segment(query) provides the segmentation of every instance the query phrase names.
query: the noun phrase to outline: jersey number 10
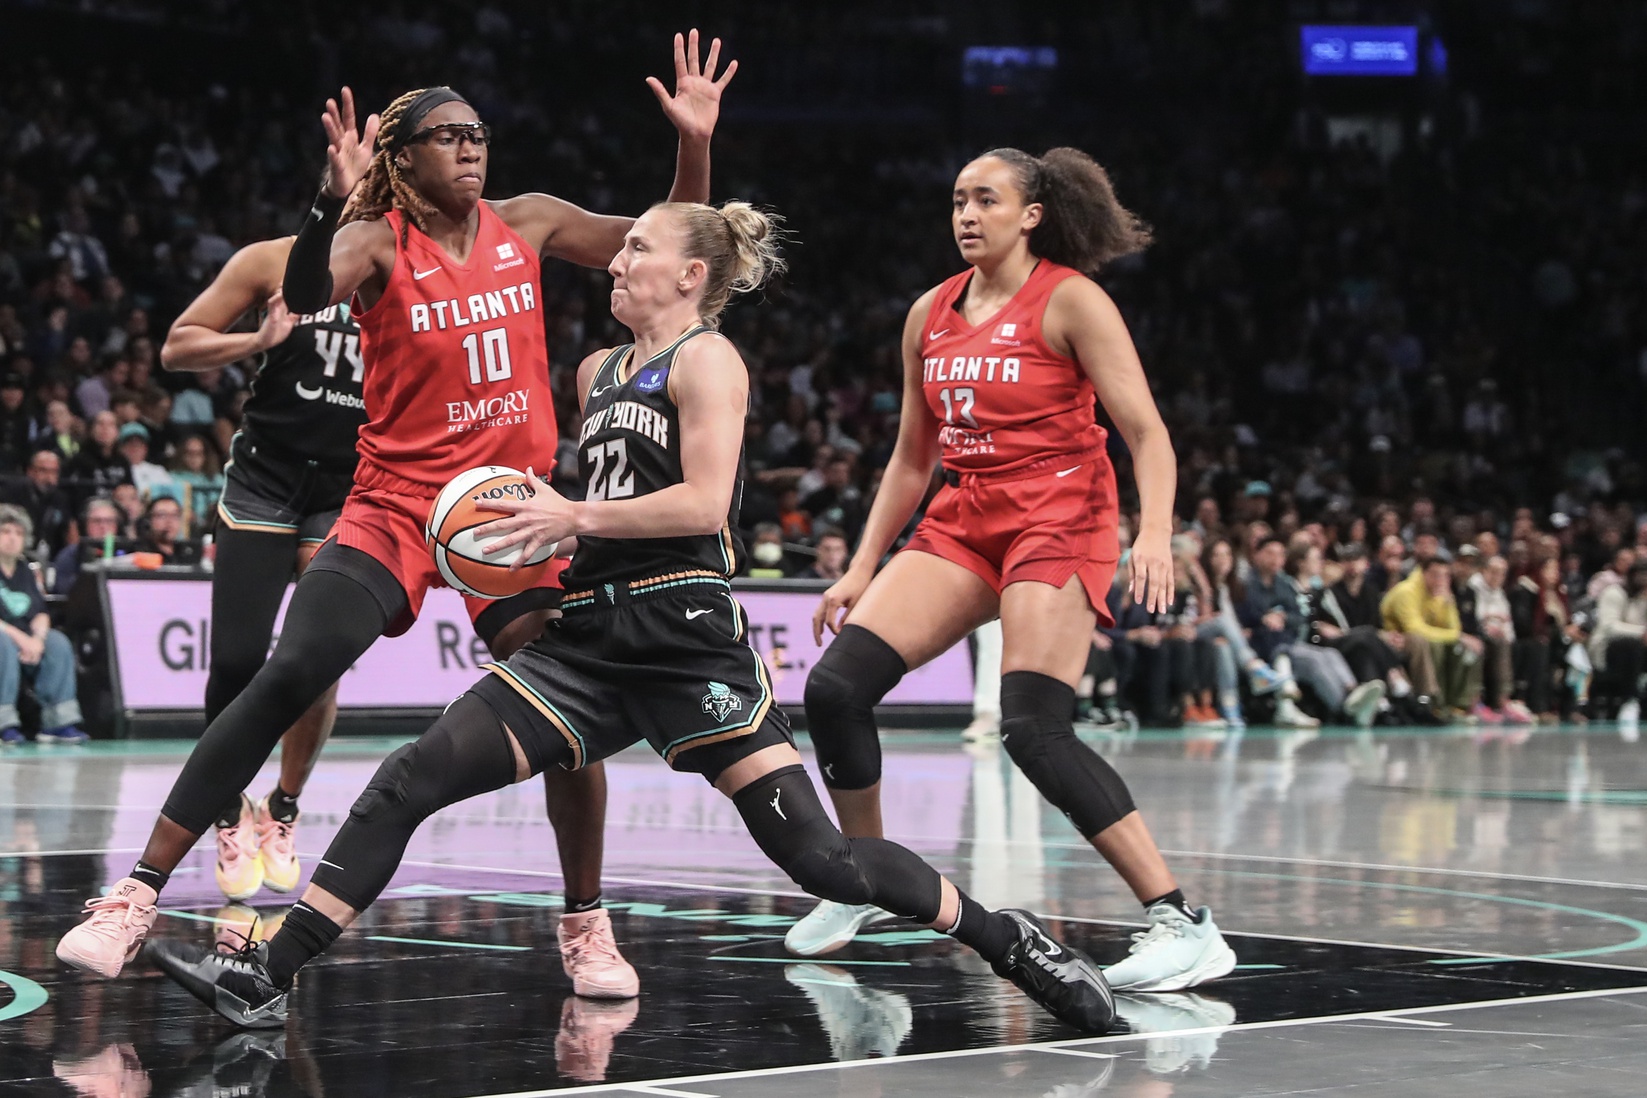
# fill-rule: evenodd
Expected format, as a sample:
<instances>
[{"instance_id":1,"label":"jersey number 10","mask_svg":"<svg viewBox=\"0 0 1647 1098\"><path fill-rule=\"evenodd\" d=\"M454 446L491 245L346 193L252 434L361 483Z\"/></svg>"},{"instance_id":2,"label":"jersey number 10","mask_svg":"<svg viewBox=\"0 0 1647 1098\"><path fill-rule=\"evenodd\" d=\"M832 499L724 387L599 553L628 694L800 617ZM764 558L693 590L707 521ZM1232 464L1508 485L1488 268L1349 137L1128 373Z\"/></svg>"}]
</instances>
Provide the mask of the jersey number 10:
<instances>
[{"instance_id":1,"label":"jersey number 10","mask_svg":"<svg viewBox=\"0 0 1647 1098\"><path fill-rule=\"evenodd\" d=\"M478 333L471 333L462 340L462 346L467 353L470 381L472 385L482 384L482 347L484 351L484 381L491 382L506 380L512 376L512 372L506 328L497 328Z\"/></svg>"}]
</instances>

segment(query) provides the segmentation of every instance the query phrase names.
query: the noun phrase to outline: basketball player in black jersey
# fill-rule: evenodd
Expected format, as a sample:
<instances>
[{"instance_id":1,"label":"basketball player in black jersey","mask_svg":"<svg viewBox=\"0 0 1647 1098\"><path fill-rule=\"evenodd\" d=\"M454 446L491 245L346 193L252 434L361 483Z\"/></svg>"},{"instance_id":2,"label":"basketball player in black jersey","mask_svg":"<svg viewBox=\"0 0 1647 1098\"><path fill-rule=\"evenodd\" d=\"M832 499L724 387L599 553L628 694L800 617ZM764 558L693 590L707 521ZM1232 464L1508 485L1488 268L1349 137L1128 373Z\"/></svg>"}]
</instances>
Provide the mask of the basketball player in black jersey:
<instances>
[{"instance_id":1,"label":"basketball player in black jersey","mask_svg":"<svg viewBox=\"0 0 1647 1098\"><path fill-rule=\"evenodd\" d=\"M160 355L164 367L174 371L206 371L251 358L258 362L240 431L234 436L218 516L212 605L211 662L205 701L208 725L242 691L266 660L278 610L289 581L304 568L336 520L353 479L357 430L365 421L358 327L343 304L312 316L290 314L281 298L280 285L293 237L250 244L232 256L215 280L174 322ZM290 892L301 873L294 847L297 799L336 716L335 683L282 737L281 772L276 787L254 805L244 793L217 819L217 884L230 900L247 899L266 883L273 891ZM231 331L242 315L263 312L255 331Z\"/></svg>"},{"instance_id":2,"label":"basketball player in black jersey","mask_svg":"<svg viewBox=\"0 0 1647 1098\"><path fill-rule=\"evenodd\" d=\"M762 850L808 892L842 902L871 902L956 936L1060 1019L1087 1032L1102 1032L1114 1021L1113 1001L1100 973L1086 958L1053 941L1028 912L987 912L910 851L883 839L846 839L830 821L803 767L761 659L745 640L746 618L730 590L749 374L735 347L712 330L732 291L753 290L779 263L770 219L743 202L722 208L669 202L635 221L613 263L612 314L635 334L635 343L587 357L578 372L586 419L579 443L579 468L589 489L585 502L566 501L540 480L530 501L495 508L508 516L488 525L497 549L578 538L560 619L456 701L420 740L391 754L356 803L299 901L274 937L231 954L165 941L152 942L150 952L166 973L230 1021L259 1028L285 1025L288 989L297 970L327 947L386 887L415 829L438 809L555 767L580 768L645 738L675 769L700 773L733 801Z\"/></svg>"}]
</instances>

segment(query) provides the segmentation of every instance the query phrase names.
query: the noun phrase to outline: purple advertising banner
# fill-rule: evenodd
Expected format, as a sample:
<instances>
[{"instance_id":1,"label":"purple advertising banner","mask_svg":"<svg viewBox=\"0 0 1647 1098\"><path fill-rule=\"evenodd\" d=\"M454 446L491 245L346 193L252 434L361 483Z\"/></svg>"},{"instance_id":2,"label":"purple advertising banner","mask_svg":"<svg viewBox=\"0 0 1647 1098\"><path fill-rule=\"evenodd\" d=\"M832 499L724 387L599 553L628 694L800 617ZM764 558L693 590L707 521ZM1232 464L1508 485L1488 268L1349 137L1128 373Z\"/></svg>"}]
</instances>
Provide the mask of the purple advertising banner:
<instances>
[{"instance_id":1,"label":"purple advertising banner","mask_svg":"<svg viewBox=\"0 0 1647 1098\"><path fill-rule=\"evenodd\" d=\"M211 586L209 580L155 580L110 578L106 584L112 630L111 642L126 711L201 709L209 666ZM449 589L430 590L417 623L402 637L380 639L343 678L338 698L343 707L379 709L441 709L480 678L479 666L490 660L484 644L475 636L462 598ZM810 624L819 594L813 591L739 591L735 593L749 615L749 641L768 663L780 704L801 705L806 674L823 650L814 646ZM906 677L885 700L890 704L969 704L972 693L971 661L962 644Z\"/></svg>"}]
</instances>

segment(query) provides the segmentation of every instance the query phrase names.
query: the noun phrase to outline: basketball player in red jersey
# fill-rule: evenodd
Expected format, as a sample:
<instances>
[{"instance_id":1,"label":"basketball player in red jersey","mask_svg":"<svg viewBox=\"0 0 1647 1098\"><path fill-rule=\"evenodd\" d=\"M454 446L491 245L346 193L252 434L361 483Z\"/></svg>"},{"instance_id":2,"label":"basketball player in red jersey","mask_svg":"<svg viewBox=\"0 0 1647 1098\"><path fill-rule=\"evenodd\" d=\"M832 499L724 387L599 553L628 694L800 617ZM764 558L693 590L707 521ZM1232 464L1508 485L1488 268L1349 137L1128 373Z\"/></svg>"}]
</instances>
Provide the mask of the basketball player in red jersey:
<instances>
[{"instance_id":1,"label":"basketball player in red jersey","mask_svg":"<svg viewBox=\"0 0 1647 1098\"><path fill-rule=\"evenodd\" d=\"M1119 561L1117 487L1093 404L1096 393L1134 454L1143 515L1132 555L1134 592L1147 607L1165 609L1174 596L1170 543L1176 459L1121 314L1106 293L1082 272L1147 245L1148 231L1116 200L1104 169L1078 150L1057 148L1041 158L1001 148L966 165L953 191L953 232L968 269L924 294L910 310L903 335L904 399L897 445L849 571L826 592L814 620L818 644L826 626L838 635L809 675L804 702L822 774L848 836L880 836L880 747L871 709L900 678L999 615L1004 633L1000 739L1013 760L1115 868L1144 904L1151 928L1105 976L1116 991L1175 990L1226 974L1236 961L1206 909L1188 906L1117 772L1073 735L1074 691ZM808 956L836 949L879 914L874 908L825 903L791 929L785 943ZM941 457L945 482L910 541L876 577L876 567L919 504Z\"/></svg>"},{"instance_id":2,"label":"basketball player in red jersey","mask_svg":"<svg viewBox=\"0 0 1647 1098\"><path fill-rule=\"evenodd\" d=\"M267 758L282 731L380 636L408 629L437 574L423 541L430 503L450 477L481 464L552 467L557 439L539 294L540 255L603 269L622 245L633 218L598 216L544 193L483 202L490 133L468 102L447 87L405 94L358 130L351 91L329 102L323 120L329 141L327 177L286 262L283 292L288 309L313 313L349 299L362 332L367 423L361 430L355 483L331 539L317 552L295 590L275 653L237 699L209 726L179 776L134 873L88 905L92 916L61 941L58 956L77 966L112 977L135 952L156 917L155 898L170 872ZM638 978L613 942L608 914L598 904L605 795L603 772L546 774L566 885L567 912L558 927L563 962L579 995L628 999L638 994ZM675 38L676 90L672 97L655 78L648 82L681 135L673 201L708 199L710 141L723 89L737 69L734 61L717 80L718 38L700 68L698 34ZM503 658L540 633L559 593L546 587L497 602L470 601L474 623L496 657ZM310 932L299 904L295 931Z\"/></svg>"}]
</instances>

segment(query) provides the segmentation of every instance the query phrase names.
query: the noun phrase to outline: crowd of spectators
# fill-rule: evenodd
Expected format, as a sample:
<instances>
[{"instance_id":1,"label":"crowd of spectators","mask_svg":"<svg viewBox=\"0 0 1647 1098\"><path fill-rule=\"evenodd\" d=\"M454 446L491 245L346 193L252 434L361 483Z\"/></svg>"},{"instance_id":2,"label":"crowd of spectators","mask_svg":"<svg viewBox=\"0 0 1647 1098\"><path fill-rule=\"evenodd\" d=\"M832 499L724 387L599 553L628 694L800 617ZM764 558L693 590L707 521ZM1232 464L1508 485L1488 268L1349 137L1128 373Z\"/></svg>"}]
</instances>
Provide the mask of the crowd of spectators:
<instances>
[{"instance_id":1,"label":"crowd of spectators","mask_svg":"<svg viewBox=\"0 0 1647 1098\"><path fill-rule=\"evenodd\" d=\"M1638 438L1647 362L1644 316L1647 183L1614 121L1645 116L1629 43L1642 39L1640 12L1606 22L1533 1L1503 20L1465 4L1427 31L1449 34L1453 73L1344 106L1300 81L1285 21L1310 16L1308 3L1262 17L1217 0L1175 14L1132 0L1012 31L1057 42L1066 62L1050 88L1003 98L959 86L959 57L975 30L962 12L853 20L788 4L703 18L742 62L716 142L716 192L772 204L793 230L791 276L726 319L753 372L743 533L756 575L836 577L857 540L894 440L900 396L898 338L908 301L958 267L946 226L950 180L967 157L994 144L1080 144L1110 167L1122 199L1154 226L1157 245L1101 275L1126 316L1179 450L1181 524L1197 561L1231 535L1233 582L1273 601L1254 615L1200 567L1176 617L1105 635L1119 645L1152 636L1235 648L1228 616L1241 626L1237 670L1310 685L1297 699L1275 686L1283 718L1367 710L1366 682L1400 677L1444 714L1471 710L1477 668L1493 713L1548 712L1566 702L1527 692L1527 638L1552 628L1553 595L1517 618L1515 593L1559 568L1564 637L1602 592L1575 592L1638 540L1647 484ZM21 45L0 76L0 490L30 517L33 558L71 579L92 540L194 560L211 525L225 451L256 366L168 375L157 360L168 324L240 245L294 229L322 165L318 104L346 79L368 104L435 81L462 89L496 130L488 194L544 188L597 210L637 211L667 191L671 139L639 77L667 65L668 13L634 0L605 4L599 26L489 3L473 9L405 0L352 19L312 4L40 3L0 3ZM578 437L571 370L585 353L622 337L606 311L606 276L547 264L543 299L564 440ZM1152 715L1213 715L1229 668L1171 647L1171 658L1137 660ZM1424 575L1450 551L1466 661L1410 643L1418 616L1439 612L1440 588L1402 588L1396 572ZM186 78L154 61L169 49L197 57ZM578 492L570 445L563 443L557 482ZM1287 648L1314 644L1342 659L1286 658ZM1385 592L1417 596L1395 626ZM1124 492L1131 492L1129 455L1112 441ZM1344 638L1376 626L1386 651ZM1383 113L1396 129L1344 124ZM251 63L274 55L306 58L301 66Z\"/></svg>"}]
</instances>

